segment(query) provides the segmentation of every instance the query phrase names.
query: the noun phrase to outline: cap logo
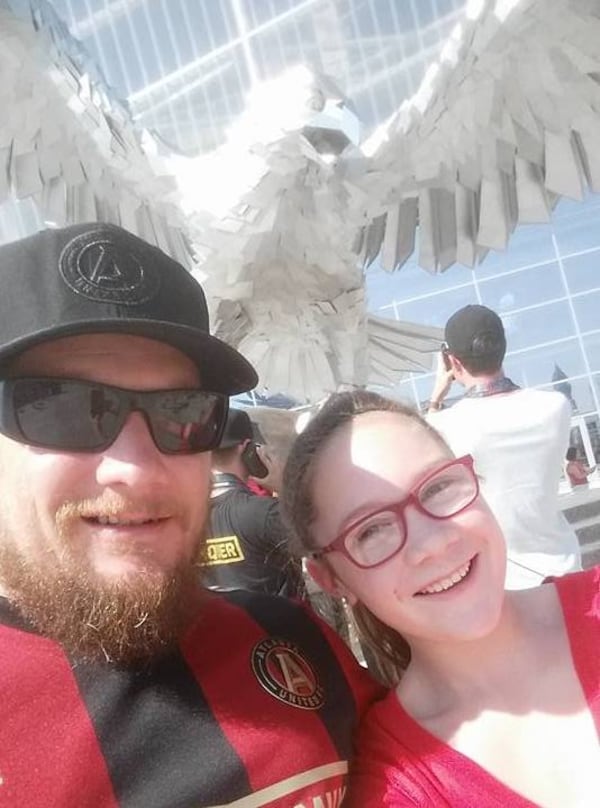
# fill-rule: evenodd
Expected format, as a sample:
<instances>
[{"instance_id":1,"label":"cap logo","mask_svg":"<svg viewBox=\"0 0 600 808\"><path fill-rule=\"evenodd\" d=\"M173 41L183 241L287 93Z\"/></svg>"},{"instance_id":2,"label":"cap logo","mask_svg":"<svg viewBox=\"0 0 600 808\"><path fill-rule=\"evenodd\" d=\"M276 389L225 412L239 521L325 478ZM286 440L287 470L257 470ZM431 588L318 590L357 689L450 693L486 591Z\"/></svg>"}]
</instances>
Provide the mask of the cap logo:
<instances>
[{"instance_id":1,"label":"cap logo","mask_svg":"<svg viewBox=\"0 0 600 808\"><path fill-rule=\"evenodd\" d=\"M319 682L315 669L295 645L287 640L276 638L261 640L253 649L251 659L253 672L264 689L274 697L296 708L307 710L318 710L325 702L323 686Z\"/></svg>"},{"instance_id":2,"label":"cap logo","mask_svg":"<svg viewBox=\"0 0 600 808\"><path fill-rule=\"evenodd\" d=\"M64 248L59 259L59 270L64 281L74 292L95 301L133 305L139 305L153 298L159 290L160 278L149 257L144 262L139 253L131 248L128 238L98 230L87 232L72 239Z\"/></svg>"}]
</instances>

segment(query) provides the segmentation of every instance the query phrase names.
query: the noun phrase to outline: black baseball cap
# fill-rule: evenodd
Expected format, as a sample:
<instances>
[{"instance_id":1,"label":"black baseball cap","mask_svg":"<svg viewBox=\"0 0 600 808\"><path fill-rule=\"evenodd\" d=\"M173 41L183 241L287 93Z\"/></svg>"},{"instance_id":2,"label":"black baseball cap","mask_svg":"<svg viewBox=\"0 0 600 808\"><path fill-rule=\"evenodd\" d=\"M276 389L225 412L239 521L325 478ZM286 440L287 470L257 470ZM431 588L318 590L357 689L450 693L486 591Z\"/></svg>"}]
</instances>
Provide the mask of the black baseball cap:
<instances>
[{"instance_id":1,"label":"black baseball cap","mask_svg":"<svg viewBox=\"0 0 600 808\"><path fill-rule=\"evenodd\" d=\"M492 349L494 354L499 353L503 356L506 349L506 339L503 324L497 313L483 305L467 305L456 312L450 317L445 326L445 341L449 352L461 359L475 359L483 356Z\"/></svg>"},{"instance_id":2,"label":"black baseball cap","mask_svg":"<svg viewBox=\"0 0 600 808\"><path fill-rule=\"evenodd\" d=\"M94 333L119 333L142 336L166 343L180 350L197 364L204 389L231 395L251 390L259 382L254 368L238 351L210 334L208 309L202 287L185 268L160 250L118 226L104 223L87 223L56 229L47 229L24 239L0 246L0 367L30 347L62 337Z\"/></svg>"},{"instance_id":3,"label":"black baseball cap","mask_svg":"<svg viewBox=\"0 0 600 808\"><path fill-rule=\"evenodd\" d=\"M219 444L219 448L229 448L248 440L261 444L265 442L258 425L251 420L247 412L243 410L230 407L228 413L227 420L221 440Z\"/></svg>"}]
</instances>

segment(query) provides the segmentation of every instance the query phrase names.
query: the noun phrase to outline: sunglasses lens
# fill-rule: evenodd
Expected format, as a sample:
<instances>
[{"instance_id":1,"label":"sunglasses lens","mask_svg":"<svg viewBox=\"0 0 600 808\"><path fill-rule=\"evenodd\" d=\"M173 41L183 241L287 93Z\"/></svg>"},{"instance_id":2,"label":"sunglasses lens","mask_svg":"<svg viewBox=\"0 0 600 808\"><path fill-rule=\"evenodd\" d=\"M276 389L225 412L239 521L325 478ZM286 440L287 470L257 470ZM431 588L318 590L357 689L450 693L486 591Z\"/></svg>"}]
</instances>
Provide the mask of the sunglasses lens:
<instances>
[{"instance_id":1,"label":"sunglasses lens","mask_svg":"<svg viewBox=\"0 0 600 808\"><path fill-rule=\"evenodd\" d=\"M139 411L144 414L156 445L161 452L172 454L187 454L203 452L215 448L221 436L227 412L227 398L221 394L195 390L127 391L97 383L74 380L26 378L11 381L12 407L16 437L34 445L71 451L97 451L108 447L116 438L130 412Z\"/></svg>"},{"instance_id":2,"label":"sunglasses lens","mask_svg":"<svg viewBox=\"0 0 600 808\"><path fill-rule=\"evenodd\" d=\"M109 445L116 436L121 425L120 411L121 406L118 394L110 388L83 382L55 379L24 379L13 382L13 404L16 423L25 440L37 445L68 450L95 450Z\"/></svg>"},{"instance_id":3,"label":"sunglasses lens","mask_svg":"<svg viewBox=\"0 0 600 808\"><path fill-rule=\"evenodd\" d=\"M198 453L215 448L219 441L227 410L225 397L219 394L201 391L180 390L148 393L142 394L144 409L149 418L150 425L155 443L163 453Z\"/></svg>"}]
</instances>

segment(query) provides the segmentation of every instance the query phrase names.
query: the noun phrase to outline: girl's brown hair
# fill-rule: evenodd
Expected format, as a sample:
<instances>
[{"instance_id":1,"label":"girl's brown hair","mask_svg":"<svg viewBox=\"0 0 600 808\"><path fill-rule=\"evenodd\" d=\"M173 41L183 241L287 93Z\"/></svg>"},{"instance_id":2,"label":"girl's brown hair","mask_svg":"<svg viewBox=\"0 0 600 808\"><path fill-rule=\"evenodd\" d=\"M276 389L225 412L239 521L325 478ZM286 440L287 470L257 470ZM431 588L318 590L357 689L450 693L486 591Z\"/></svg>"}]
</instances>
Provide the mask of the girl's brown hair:
<instances>
[{"instance_id":1,"label":"girl's brown hair","mask_svg":"<svg viewBox=\"0 0 600 808\"><path fill-rule=\"evenodd\" d=\"M309 555L317 549L312 531L316 516L313 499L314 487L314 472L319 455L327 442L335 432L358 416L370 412L389 412L398 414L423 429L445 448L449 450L441 435L411 407L365 390L333 394L294 442L284 470L281 498L282 515L287 528L291 552L301 557ZM353 616L360 636L374 655L382 678L390 685L397 680L410 661L410 648L406 640L396 631L383 623L362 604L358 603L353 609Z\"/></svg>"}]
</instances>

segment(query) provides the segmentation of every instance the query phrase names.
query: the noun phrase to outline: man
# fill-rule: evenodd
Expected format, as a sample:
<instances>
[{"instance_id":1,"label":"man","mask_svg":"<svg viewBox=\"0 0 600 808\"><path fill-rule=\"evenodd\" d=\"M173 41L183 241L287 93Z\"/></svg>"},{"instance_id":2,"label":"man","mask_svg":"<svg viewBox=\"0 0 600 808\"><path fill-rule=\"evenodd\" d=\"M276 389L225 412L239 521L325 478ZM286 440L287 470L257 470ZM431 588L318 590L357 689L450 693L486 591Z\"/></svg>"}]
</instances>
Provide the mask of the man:
<instances>
[{"instance_id":1,"label":"man","mask_svg":"<svg viewBox=\"0 0 600 808\"><path fill-rule=\"evenodd\" d=\"M115 226L91 224L46 231L0 248L0 660L0 804L33 808L182 808L236 804L264 806L340 805L354 722L373 693L342 646L294 602L248 593L218 595L198 587L196 562L206 517L210 482L210 450L220 442L229 396L255 386L255 370L234 350L210 335L204 292L188 272L157 249Z\"/></svg>"},{"instance_id":2,"label":"man","mask_svg":"<svg viewBox=\"0 0 600 808\"><path fill-rule=\"evenodd\" d=\"M276 498L259 496L251 491L247 484L251 474L259 478L267 477L269 470L261 458L256 441L256 431L246 411L230 408L224 432L217 450L212 453L213 487L210 506L210 537L206 543L205 584L211 588L225 591L239 589L250 590L277 595L296 596L303 593L303 581L300 565L291 558L287 549L286 538L279 511L279 503Z\"/></svg>"},{"instance_id":3,"label":"man","mask_svg":"<svg viewBox=\"0 0 600 808\"><path fill-rule=\"evenodd\" d=\"M442 432L457 455L471 453L475 459L482 492L493 510L504 532L508 548L507 589L527 588L539 584L546 578L581 569L581 554L576 536L558 507L558 487L562 464L570 434L570 406L566 397L557 392L521 389L504 375L502 365L506 349L506 339L502 321L495 312L481 305L468 305L452 315L445 327L445 345L429 407L431 423ZM443 401L454 379L467 390L459 402L441 412Z\"/></svg>"}]
</instances>

